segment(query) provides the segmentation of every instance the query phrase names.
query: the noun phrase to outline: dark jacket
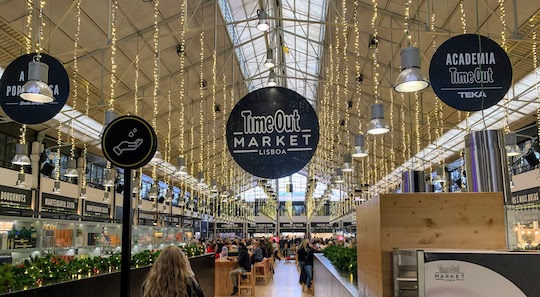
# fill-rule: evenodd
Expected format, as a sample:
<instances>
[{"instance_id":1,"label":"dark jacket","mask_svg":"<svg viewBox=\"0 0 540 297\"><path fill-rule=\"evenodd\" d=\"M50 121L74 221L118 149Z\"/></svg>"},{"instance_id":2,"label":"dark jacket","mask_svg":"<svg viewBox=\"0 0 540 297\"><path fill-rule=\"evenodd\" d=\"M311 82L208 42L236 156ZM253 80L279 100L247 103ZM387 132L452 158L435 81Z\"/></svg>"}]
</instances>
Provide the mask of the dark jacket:
<instances>
[{"instance_id":1,"label":"dark jacket","mask_svg":"<svg viewBox=\"0 0 540 297\"><path fill-rule=\"evenodd\" d=\"M204 297L204 294L196 278L194 277L190 277L189 279L188 277L188 282L186 285L188 290L187 294L188 292L187 296L194 297Z\"/></svg>"},{"instance_id":2,"label":"dark jacket","mask_svg":"<svg viewBox=\"0 0 540 297\"><path fill-rule=\"evenodd\" d=\"M313 265L314 259L314 249L309 248L307 252L305 261L305 265Z\"/></svg>"},{"instance_id":3,"label":"dark jacket","mask_svg":"<svg viewBox=\"0 0 540 297\"><path fill-rule=\"evenodd\" d=\"M269 255L269 251L265 245L261 241L260 246L260 248L262 252L262 254L264 258L268 258L270 257Z\"/></svg>"},{"instance_id":4,"label":"dark jacket","mask_svg":"<svg viewBox=\"0 0 540 297\"><path fill-rule=\"evenodd\" d=\"M304 261L306 260L307 252L304 248L300 248L297 253L298 255L298 259L296 260L300 261Z\"/></svg>"},{"instance_id":5,"label":"dark jacket","mask_svg":"<svg viewBox=\"0 0 540 297\"><path fill-rule=\"evenodd\" d=\"M244 246L240 246L238 256L238 265L243 268L247 271L250 272L251 270L251 263L249 255L246 247Z\"/></svg>"}]
</instances>

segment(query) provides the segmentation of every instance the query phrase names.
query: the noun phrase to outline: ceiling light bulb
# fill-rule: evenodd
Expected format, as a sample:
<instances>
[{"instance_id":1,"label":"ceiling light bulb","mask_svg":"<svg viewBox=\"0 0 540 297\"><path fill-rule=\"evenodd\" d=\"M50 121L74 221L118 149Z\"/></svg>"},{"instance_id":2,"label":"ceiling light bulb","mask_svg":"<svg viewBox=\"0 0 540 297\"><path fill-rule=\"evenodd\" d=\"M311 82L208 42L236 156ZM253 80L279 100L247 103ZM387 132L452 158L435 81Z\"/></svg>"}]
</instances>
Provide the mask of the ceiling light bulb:
<instances>
[{"instance_id":1,"label":"ceiling light bulb","mask_svg":"<svg viewBox=\"0 0 540 297\"><path fill-rule=\"evenodd\" d=\"M368 134L377 135L388 133L390 130L384 119L384 107L382 103L376 103L372 105L371 106L371 120L368 125L368 129L367 132Z\"/></svg>"},{"instance_id":2,"label":"ceiling light bulb","mask_svg":"<svg viewBox=\"0 0 540 297\"><path fill-rule=\"evenodd\" d=\"M25 100L33 102L44 103L49 103L54 101L53 93L51 89L48 84L48 76L49 66L42 62L40 62L36 56L33 61L29 62L28 67L28 81L23 85L20 97Z\"/></svg>"},{"instance_id":3,"label":"ceiling light bulb","mask_svg":"<svg viewBox=\"0 0 540 297\"><path fill-rule=\"evenodd\" d=\"M31 165L31 161L28 156L27 153L27 146L24 144L19 143L17 144L16 145L16 153L11 162L16 165L27 166L27 165Z\"/></svg>"},{"instance_id":4,"label":"ceiling light bulb","mask_svg":"<svg viewBox=\"0 0 540 297\"><path fill-rule=\"evenodd\" d=\"M404 93L409 92L414 92L422 90L428 87L430 84L426 77L423 74L420 68L420 50L416 47L409 47L402 49L400 54L401 60L401 68L402 70L398 76L394 88L398 92Z\"/></svg>"},{"instance_id":5,"label":"ceiling light bulb","mask_svg":"<svg viewBox=\"0 0 540 297\"><path fill-rule=\"evenodd\" d=\"M112 170L110 169L106 169L105 178L103 185L103 186L108 187L113 187L115 184L112 173Z\"/></svg>"},{"instance_id":6,"label":"ceiling light bulb","mask_svg":"<svg viewBox=\"0 0 540 297\"><path fill-rule=\"evenodd\" d=\"M81 190L79 198L84 200L85 199L87 198L86 188L81 188Z\"/></svg>"},{"instance_id":7,"label":"ceiling light bulb","mask_svg":"<svg viewBox=\"0 0 540 297\"><path fill-rule=\"evenodd\" d=\"M270 29L270 25L268 20L267 17L267 13L263 10L259 10L257 11L259 20L257 25L256 27L258 31L264 32L268 31Z\"/></svg>"},{"instance_id":8,"label":"ceiling light bulb","mask_svg":"<svg viewBox=\"0 0 540 297\"><path fill-rule=\"evenodd\" d=\"M55 194L61 194L62 192L60 188L60 181L56 181L55 180L53 189L52 193Z\"/></svg>"}]
</instances>

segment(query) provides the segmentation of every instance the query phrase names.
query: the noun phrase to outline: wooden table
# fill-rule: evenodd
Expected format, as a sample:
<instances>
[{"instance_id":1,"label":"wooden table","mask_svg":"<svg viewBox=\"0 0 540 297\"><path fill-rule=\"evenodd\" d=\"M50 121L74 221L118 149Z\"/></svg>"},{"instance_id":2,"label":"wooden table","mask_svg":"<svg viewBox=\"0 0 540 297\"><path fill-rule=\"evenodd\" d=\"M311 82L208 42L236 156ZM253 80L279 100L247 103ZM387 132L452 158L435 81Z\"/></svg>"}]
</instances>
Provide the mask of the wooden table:
<instances>
[{"instance_id":1,"label":"wooden table","mask_svg":"<svg viewBox=\"0 0 540 297\"><path fill-rule=\"evenodd\" d=\"M215 296L229 296L233 290L233 288L229 274L229 272L238 266L238 264L236 260L231 261L227 260L223 261L219 261L222 259L215 259L215 281L214 292Z\"/></svg>"}]
</instances>

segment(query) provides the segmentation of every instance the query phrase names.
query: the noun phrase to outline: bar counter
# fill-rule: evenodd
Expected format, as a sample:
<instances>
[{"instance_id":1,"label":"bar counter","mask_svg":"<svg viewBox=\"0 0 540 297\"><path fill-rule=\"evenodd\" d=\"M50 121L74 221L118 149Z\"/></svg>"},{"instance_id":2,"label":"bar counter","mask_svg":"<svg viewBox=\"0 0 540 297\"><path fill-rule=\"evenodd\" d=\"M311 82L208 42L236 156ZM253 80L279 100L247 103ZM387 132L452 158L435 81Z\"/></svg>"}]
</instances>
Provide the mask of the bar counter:
<instances>
[{"instance_id":1,"label":"bar counter","mask_svg":"<svg viewBox=\"0 0 540 297\"><path fill-rule=\"evenodd\" d=\"M224 259L226 260L222 261L222 259L215 259L215 280L214 291L216 297L225 296L229 296L233 290L233 288L229 274L229 272L236 268L238 265L237 258L229 258L233 260Z\"/></svg>"}]
</instances>

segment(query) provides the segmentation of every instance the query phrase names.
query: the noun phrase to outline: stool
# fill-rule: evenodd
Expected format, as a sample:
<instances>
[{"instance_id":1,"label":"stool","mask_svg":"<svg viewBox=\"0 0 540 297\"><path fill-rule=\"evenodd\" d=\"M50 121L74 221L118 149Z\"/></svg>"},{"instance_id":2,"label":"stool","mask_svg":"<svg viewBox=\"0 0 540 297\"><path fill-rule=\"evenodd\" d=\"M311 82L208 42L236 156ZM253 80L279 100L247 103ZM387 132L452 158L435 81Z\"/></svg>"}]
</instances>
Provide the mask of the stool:
<instances>
[{"instance_id":1,"label":"stool","mask_svg":"<svg viewBox=\"0 0 540 297\"><path fill-rule=\"evenodd\" d=\"M259 262L254 265L255 271L255 280L262 280L263 284L268 284L271 278L271 273L269 267L269 263L268 259L265 259L261 262Z\"/></svg>"},{"instance_id":2,"label":"stool","mask_svg":"<svg viewBox=\"0 0 540 297\"><path fill-rule=\"evenodd\" d=\"M241 273L239 278L239 282L238 289L239 289L238 296L243 296L242 291L244 290L250 294L246 296L255 296L255 276L254 271L255 271L254 267L253 267L250 272ZM242 278L247 277L244 279Z\"/></svg>"}]
</instances>

